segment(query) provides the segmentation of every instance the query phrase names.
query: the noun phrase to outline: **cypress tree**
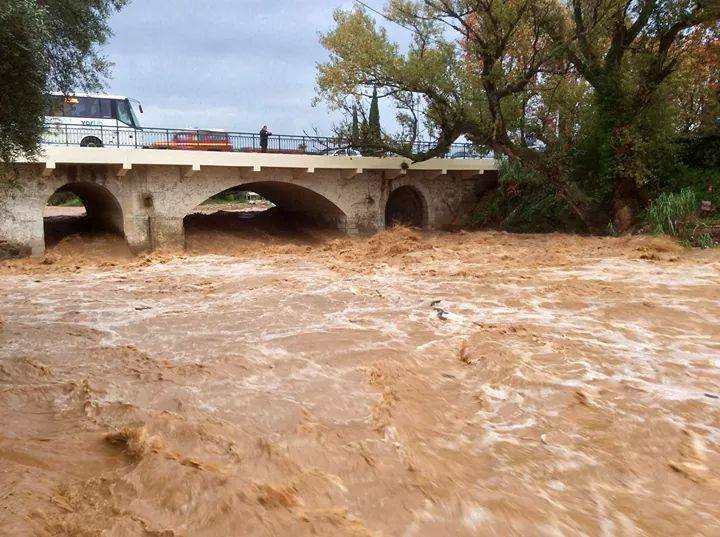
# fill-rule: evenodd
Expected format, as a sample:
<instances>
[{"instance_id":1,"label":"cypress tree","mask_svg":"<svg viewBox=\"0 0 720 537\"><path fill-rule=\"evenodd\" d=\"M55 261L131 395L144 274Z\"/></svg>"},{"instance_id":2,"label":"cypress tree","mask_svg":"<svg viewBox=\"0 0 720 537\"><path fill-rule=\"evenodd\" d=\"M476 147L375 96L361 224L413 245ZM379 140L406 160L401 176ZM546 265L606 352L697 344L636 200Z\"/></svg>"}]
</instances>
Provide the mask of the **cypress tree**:
<instances>
[{"instance_id":1,"label":"cypress tree","mask_svg":"<svg viewBox=\"0 0 720 537\"><path fill-rule=\"evenodd\" d=\"M357 107L353 105L352 126L351 135L353 144L357 144L359 140L360 134Z\"/></svg>"},{"instance_id":2,"label":"cypress tree","mask_svg":"<svg viewBox=\"0 0 720 537\"><path fill-rule=\"evenodd\" d=\"M379 141L381 136L381 131L377 87L374 88L369 113L369 125L370 135L373 141Z\"/></svg>"}]
</instances>

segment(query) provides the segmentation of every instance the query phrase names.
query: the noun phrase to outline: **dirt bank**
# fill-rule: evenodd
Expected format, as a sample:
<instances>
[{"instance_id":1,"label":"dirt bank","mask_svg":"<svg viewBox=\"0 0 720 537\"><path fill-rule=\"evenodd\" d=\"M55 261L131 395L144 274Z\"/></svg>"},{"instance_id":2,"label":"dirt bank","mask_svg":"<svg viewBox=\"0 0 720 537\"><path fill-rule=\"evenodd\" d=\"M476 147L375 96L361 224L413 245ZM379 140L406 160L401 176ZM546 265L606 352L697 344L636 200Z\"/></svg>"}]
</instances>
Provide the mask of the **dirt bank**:
<instances>
[{"instance_id":1,"label":"dirt bank","mask_svg":"<svg viewBox=\"0 0 720 537\"><path fill-rule=\"evenodd\" d=\"M686 251L669 240L649 238L612 239L494 233L422 234L400 228L368 238L349 238L311 227L287 231L278 224L210 229L203 220L188 225L188 253L101 256L103 245L123 246L121 239L98 236L66 238L42 259L4 262L0 268L3 305L0 338L0 526L7 535L200 536L253 535L261 536L712 535L720 533L720 328L720 251Z\"/></svg>"}]
</instances>

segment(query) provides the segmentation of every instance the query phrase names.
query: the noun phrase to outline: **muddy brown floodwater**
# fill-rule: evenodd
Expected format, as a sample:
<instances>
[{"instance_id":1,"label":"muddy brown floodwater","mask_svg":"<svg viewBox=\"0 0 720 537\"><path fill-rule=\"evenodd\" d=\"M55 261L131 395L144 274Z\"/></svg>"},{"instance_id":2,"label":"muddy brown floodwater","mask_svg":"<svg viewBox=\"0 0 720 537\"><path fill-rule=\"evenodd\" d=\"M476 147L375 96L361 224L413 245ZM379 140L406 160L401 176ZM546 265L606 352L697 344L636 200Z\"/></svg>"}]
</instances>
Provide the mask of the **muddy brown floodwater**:
<instances>
[{"instance_id":1,"label":"muddy brown floodwater","mask_svg":"<svg viewBox=\"0 0 720 537\"><path fill-rule=\"evenodd\" d=\"M663 238L618 239L493 233L422 234L400 228L369 238L349 238L309 231L286 234L260 226L211 232L191 220L188 224L188 253L130 257L119 240L106 237L68 237L39 260L4 262L0 267L0 424L0 534L11 536L507 536L720 536L720 251L688 251Z\"/></svg>"}]
</instances>

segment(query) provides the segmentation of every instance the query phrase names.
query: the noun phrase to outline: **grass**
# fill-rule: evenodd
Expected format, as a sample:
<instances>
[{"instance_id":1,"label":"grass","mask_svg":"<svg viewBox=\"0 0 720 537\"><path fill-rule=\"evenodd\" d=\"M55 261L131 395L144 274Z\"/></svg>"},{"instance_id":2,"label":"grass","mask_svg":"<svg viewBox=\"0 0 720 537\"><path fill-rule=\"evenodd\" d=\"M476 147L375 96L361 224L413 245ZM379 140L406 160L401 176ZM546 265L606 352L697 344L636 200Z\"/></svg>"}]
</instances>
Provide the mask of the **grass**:
<instances>
[{"instance_id":1,"label":"grass","mask_svg":"<svg viewBox=\"0 0 720 537\"><path fill-rule=\"evenodd\" d=\"M698 236L696 240L697 246L704 249L712 248L718 245L712 236L708 233L705 233Z\"/></svg>"},{"instance_id":2,"label":"grass","mask_svg":"<svg viewBox=\"0 0 720 537\"><path fill-rule=\"evenodd\" d=\"M679 236L678 225L682 219L686 218L695 213L699 206L696 194L691 188L687 187L676 193L664 193L659 196L646 211L645 220L652 233L657 234L665 234L673 236Z\"/></svg>"},{"instance_id":3,"label":"grass","mask_svg":"<svg viewBox=\"0 0 720 537\"><path fill-rule=\"evenodd\" d=\"M205 205L251 205L251 202L245 200L241 200L228 197L212 197L204 202Z\"/></svg>"},{"instance_id":4,"label":"grass","mask_svg":"<svg viewBox=\"0 0 720 537\"><path fill-rule=\"evenodd\" d=\"M70 192L60 192L52 195L48 201L48 205L53 206L76 207L80 207L84 206L82 200L74 194Z\"/></svg>"},{"instance_id":5,"label":"grass","mask_svg":"<svg viewBox=\"0 0 720 537\"><path fill-rule=\"evenodd\" d=\"M715 223L716 218L712 216L699 217L698 212L700 204L697 194L689 187L687 187L675 193L663 193L655 200L645 212L644 221L648 229L654 234L664 234L678 238L683 245L690 247L711 248L718 245L713 235L712 229Z\"/></svg>"},{"instance_id":6,"label":"grass","mask_svg":"<svg viewBox=\"0 0 720 537\"><path fill-rule=\"evenodd\" d=\"M59 205L63 206L74 207L80 207L85 205L83 203L78 197L71 199L61 203Z\"/></svg>"}]
</instances>

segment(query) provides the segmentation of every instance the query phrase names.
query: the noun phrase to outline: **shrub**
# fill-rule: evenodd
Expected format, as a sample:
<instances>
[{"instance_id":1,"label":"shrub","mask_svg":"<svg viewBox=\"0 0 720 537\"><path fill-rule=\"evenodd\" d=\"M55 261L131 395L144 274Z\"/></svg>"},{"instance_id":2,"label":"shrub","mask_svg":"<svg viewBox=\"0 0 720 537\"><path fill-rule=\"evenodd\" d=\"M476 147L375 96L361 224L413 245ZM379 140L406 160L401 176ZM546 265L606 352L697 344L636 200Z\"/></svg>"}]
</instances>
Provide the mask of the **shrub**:
<instances>
[{"instance_id":1,"label":"shrub","mask_svg":"<svg viewBox=\"0 0 720 537\"><path fill-rule=\"evenodd\" d=\"M678 223L682 220L695 213L698 207L698 201L695 192L687 186L678 193L663 193L650 205L645 214L645 223L653 234L665 234L673 236L678 236Z\"/></svg>"},{"instance_id":2,"label":"shrub","mask_svg":"<svg viewBox=\"0 0 720 537\"><path fill-rule=\"evenodd\" d=\"M709 248L715 247L717 244L713 237L708 233L703 233L697 237L696 242L697 246L704 249Z\"/></svg>"},{"instance_id":3,"label":"shrub","mask_svg":"<svg viewBox=\"0 0 720 537\"><path fill-rule=\"evenodd\" d=\"M532 172L506 160L500 161L498 188L484 198L476 209L474 216L474 224L482 226L487 226L504 230L523 233L528 232L549 232L556 231L579 232L585 228L567 204L545 180Z\"/></svg>"},{"instance_id":4,"label":"shrub","mask_svg":"<svg viewBox=\"0 0 720 537\"><path fill-rule=\"evenodd\" d=\"M691 187L687 187L678 192L661 194L650 206L644 214L644 222L648 230L655 234L664 234L676 237L685 245L703 248L710 248L719 244L716 238L720 233L717 218L707 214L701 218L698 214L699 198L695 190Z\"/></svg>"}]
</instances>

